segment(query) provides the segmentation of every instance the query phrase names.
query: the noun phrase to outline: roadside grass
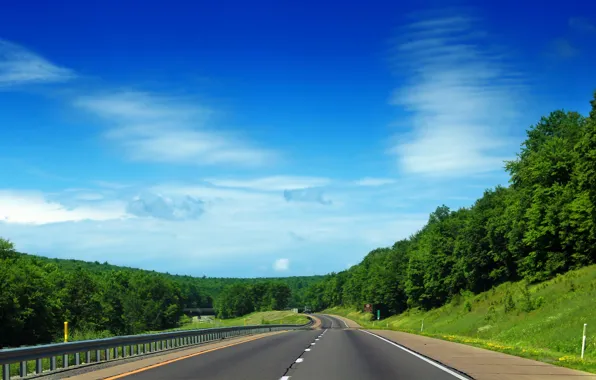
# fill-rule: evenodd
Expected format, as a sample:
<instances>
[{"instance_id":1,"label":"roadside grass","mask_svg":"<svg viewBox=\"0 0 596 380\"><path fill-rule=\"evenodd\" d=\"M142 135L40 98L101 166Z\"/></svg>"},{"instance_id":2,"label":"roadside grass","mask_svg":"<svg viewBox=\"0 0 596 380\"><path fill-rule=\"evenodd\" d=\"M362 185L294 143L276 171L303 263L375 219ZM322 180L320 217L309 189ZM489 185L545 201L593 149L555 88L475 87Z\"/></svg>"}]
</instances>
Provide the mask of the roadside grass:
<instances>
[{"instance_id":1,"label":"roadside grass","mask_svg":"<svg viewBox=\"0 0 596 380\"><path fill-rule=\"evenodd\" d=\"M415 309L378 321L373 321L371 314L344 308L331 308L323 312L344 316L357 322L366 328L397 330L457 342L537 360L552 364L596 373L596 266L590 266L558 276L552 280L529 286L524 282L506 283L490 290L476 295L469 293L456 296L450 303L436 309L425 311ZM584 359L580 359L583 327L587 323L586 346ZM424 331L420 331L424 320Z\"/></svg>"},{"instance_id":2,"label":"roadside grass","mask_svg":"<svg viewBox=\"0 0 596 380\"><path fill-rule=\"evenodd\" d=\"M241 317L229 319L221 319L215 318L207 320L202 320L189 322L178 328L169 330L168 331L186 330L219 327L225 327L249 325L260 325L283 324L293 324L298 325L308 323L309 319L305 315L295 313L291 311L267 311L265 312L255 312Z\"/></svg>"},{"instance_id":3,"label":"roadside grass","mask_svg":"<svg viewBox=\"0 0 596 380\"><path fill-rule=\"evenodd\" d=\"M267 311L265 312L255 312L241 317L230 319L224 319L212 318L201 320L193 320L190 318L182 318L183 323L180 327L163 330L145 331L138 334L146 334L175 331L222 327L227 327L249 325L293 324L298 325L308 323L309 319L305 315L295 313L291 311ZM69 333L69 342L76 341L97 339L113 337L114 335L107 331L79 330L74 330ZM59 339L54 342L59 343L64 340Z\"/></svg>"}]
</instances>

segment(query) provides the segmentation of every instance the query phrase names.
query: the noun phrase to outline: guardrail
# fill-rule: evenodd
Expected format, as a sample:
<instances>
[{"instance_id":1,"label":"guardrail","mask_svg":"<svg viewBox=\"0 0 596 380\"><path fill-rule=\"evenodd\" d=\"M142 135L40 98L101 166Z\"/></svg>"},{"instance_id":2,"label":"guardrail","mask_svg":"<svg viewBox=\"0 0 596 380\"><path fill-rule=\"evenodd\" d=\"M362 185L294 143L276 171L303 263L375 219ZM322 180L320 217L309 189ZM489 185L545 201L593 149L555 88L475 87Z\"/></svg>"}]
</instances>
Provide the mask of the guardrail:
<instances>
[{"instance_id":1,"label":"guardrail","mask_svg":"<svg viewBox=\"0 0 596 380\"><path fill-rule=\"evenodd\" d=\"M0 364L2 368L2 380L25 378L33 374L43 375L98 363L160 352L238 336L285 330L307 329L314 323L310 317L310 322L303 325L266 325L244 326L188 330L139 335L123 336L101 339L6 349L0 350Z\"/></svg>"}]
</instances>

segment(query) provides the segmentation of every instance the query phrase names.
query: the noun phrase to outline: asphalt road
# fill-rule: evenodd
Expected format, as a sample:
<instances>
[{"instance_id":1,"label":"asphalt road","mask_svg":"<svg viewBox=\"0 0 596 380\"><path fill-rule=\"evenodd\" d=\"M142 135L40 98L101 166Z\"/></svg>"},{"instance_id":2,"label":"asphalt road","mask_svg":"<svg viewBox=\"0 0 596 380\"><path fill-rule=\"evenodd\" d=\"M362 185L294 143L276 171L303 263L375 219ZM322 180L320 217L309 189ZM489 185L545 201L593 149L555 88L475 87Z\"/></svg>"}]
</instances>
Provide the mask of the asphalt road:
<instances>
[{"instance_id":1,"label":"asphalt road","mask_svg":"<svg viewBox=\"0 0 596 380\"><path fill-rule=\"evenodd\" d=\"M333 380L379 380L383 379L408 380L460 380L468 379L446 368L440 368L425 359L408 352L392 343L364 331L347 329L343 321L327 316L317 316L321 319L323 330L299 331L284 333L259 339L214 351L129 375L123 378L129 380L159 380L168 379L235 380L314 380L318 379Z\"/></svg>"}]
</instances>

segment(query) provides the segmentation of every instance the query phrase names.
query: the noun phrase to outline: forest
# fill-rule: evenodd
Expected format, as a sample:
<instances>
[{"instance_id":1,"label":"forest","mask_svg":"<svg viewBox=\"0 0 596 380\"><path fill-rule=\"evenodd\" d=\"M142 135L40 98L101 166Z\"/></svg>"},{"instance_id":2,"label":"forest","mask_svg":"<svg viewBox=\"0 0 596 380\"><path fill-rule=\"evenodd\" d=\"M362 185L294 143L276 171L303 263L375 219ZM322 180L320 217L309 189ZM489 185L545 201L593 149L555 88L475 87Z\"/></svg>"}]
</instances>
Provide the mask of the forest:
<instances>
[{"instance_id":1,"label":"forest","mask_svg":"<svg viewBox=\"0 0 596 380\"><path fill-rule=\"evenodd\" d=\"M199 278L188 276L179 276L143 270L75 260L50 259L16 252L12 243L0 238L0 348L53 342L61 338L64 321L68 321L72 331L70 335L94 338L125 334L132 334L178 327L185 307L216 307L220 317L232 317L256 311L264 311L302 305L304 293L309 285L322 277L291 277L280 279ZM244 295L251 294L239 304L230 295L237 292Z\"/></svg>"},{"instance_id":2,"label":"forest","mask_svg":"<svg viewBox=\"0 0 596 380\"><path fill-rule=\"evenodd\" d=\"M358 264L345 271L328 275L323 281L314 284L306 291L310 306L317 310L335 306L346 306L362 310L364 303L372 303L385 315L398 314L410 308L430 309L442 306L453 298L466 293L480 293L505 282L523 280L529 284L546 280L570 270L596 263L596 92L589 116L585 117L576 112L554 111L529 129L516 159L503 163L510 177L510 186L490 188L470 207L452 210L443 205L430 214L427 224L409 238L398 241L392 246L373 250Z\"/></svg>"}]
</instances>

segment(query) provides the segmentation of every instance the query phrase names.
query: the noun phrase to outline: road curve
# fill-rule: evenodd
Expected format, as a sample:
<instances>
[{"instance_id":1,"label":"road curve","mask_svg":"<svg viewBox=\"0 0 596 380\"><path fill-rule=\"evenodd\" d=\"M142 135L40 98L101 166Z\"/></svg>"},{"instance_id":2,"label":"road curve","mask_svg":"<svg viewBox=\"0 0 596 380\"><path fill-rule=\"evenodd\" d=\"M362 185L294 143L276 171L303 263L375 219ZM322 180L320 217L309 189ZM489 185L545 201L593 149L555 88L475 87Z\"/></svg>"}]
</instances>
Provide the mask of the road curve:
<instances>
[{"instance_id":1,"label":"road curve","mask_svg":"<svg viewBox=\"0 0 596 380\"><path fill-rule=\"evenodd\" d=\"M333 380L377 380L381 379L412 380L463 380L467 378L424 358L407 351L391 342L368 332L348 329L343 321L327 315L315 315L321 319L323 330L297 331L287 332L208 352L204 354L119 377L130 380L194 379L209 380L239 379L246 380L314 380L318 379Z\"/></svg>"}]
</instances>

